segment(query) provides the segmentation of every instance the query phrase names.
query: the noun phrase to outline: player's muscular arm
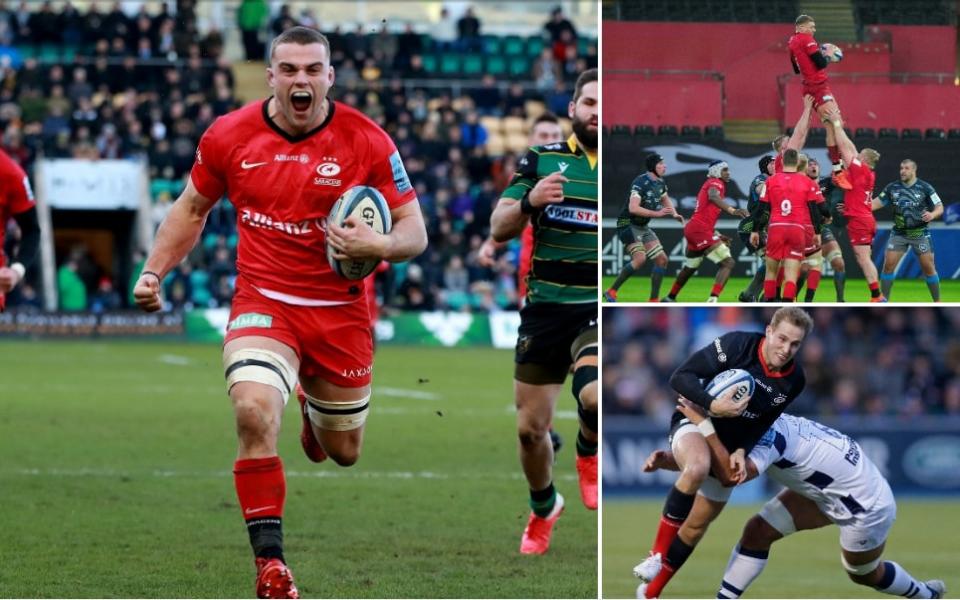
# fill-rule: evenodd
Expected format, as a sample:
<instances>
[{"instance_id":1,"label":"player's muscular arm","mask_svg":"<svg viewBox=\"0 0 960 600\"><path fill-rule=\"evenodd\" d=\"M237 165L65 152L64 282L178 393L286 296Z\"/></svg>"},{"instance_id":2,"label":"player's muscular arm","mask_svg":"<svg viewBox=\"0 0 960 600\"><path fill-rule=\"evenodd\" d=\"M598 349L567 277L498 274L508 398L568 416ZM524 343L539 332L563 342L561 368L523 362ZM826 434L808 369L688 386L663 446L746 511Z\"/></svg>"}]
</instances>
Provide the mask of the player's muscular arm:
<instances>
[{"instance_id":1,"label":"player's muscular arm","mask_svg":"<svg viewBox=\"0 0 960 600\"><path fill-rule=\"evenodd\" d=\"M749 213L746 210L735 208L725 203L721 197L718 189L712 187L708 189L708 200L712 203L717 206L725 213L731 216L747 217Z\"/></svg>"},{"instance_id":2,"label":"player's muscular arm","mask_svg":"<svg viewBox=\"0 0 960 600\"><path fill-rule=\"evenodd\" d=\"M628 205L628 211L634 216L655 218L667 215L666 209L656 210L647 209L641 206L641 199L639 195L633 192L630 197Z\"/></svg>"},{"instance_id":3,"label":"player's muscular arm","mask_svg":"<svg viewBox=\"0 0 960 600\"><path fill-rule=\"evenodd\" d=\"M805 145L809 131L809 125L814 99L811 95L808 94L803 97L804 108L801 115L796 124L793 132L788 140L787 145L788 149L802 150Z\"/></svg>"},{"instance_id":4,"label":"player's muscular arm","mask_svg":"<svg viewBox=\"0 0 960 600\"><path fill-rule=\"evenodd\" d=\"M500 243L519 236L530 217L531 212L535 212L550 204L556 204L563 201L563 183L569 180L559 172L554 172L540 179L528 193L525 201L529 205L528 212L523 212L524 202L505 197L500 198L496 208L491 216L491 236Z\"/></svg>"},{"instance_id":5,"label":"player's muscular arm","mask_svg":"<svg viewBox=\"0 0 960 600\"><path fill-rule=\"evenodd\" d=\"M705 436L711 455L713 472L724 486L730 487L754 478L758 475L758 471L754 463L748 458L743 458L744 451L740 448L735 455L739 453L737 460L730 454L715 432ZM685 398L681 397L678 401L677 409L695 425L709 420L700 407L691 403Z\"/></svg>"},{"instance_id":6,"label":"player's muscular arm","mask_svg":"<svg viewBox=\"0 0 960 600\"><path fill-rule=\"evenodd\" d=\"M944 211L943 203L941 202L935 205L932 211L926 211L922 214L922 218L924 222L929 222L941 217Z\"/></svg>"},{"instance_id":7,"label":"player's muscular arm","mask_svg":"<svg viewBox=\"0 0 960 600\"><path fill-rule=\"evenodd\" d=\"M391 210L393 225L389 234L379 234L354 214L348 217L342 227L328 221L326 230L327 240L335 250L333 257L339 260L350 259L375 259L396 262L410 259L422 253L427 244L427 237L421 211L417 201L411 201Z\"/></svg>"},{"instance_id":8,"label":"player's muscular arm","mask_svg":"<svg viewBox=\"0 0 960 600\"><path fill-rule=\"evenodd\" d=\"M663 194L661 198L661 203L663 206L665 211L664 216L670 216L677 221L682 224L684 223L684 217L677 212L675 207L667 194Z\"/></svg>"},{"instance_id":9,"label":"player's muscular arm","mask_svg":"<svg viewBox=\"0 0 960 600\"><path fill-rule=\"evenodd\" d=\"M198 192L189 178L186 188L171 208L156 234L154 244L144 265L144 272L137 281L134 290L136 304L148 312L159 310L162 305L159 294L161 279L185 257L198 241L208 214L217 201L209 199Z\"/></svg>"},{"instance_id":10,"label":"player's muscular arm","mask_svg":"<svg viewBox=\"0 0 960 600\"><path fill-rule=\"evenodd\" d=\"M857 149L844 130L842 121L838 110L834 109L827 113L828 125L834 128L837 146L845 165L849 166L857 156Z\"/></svg>"},{"instance_id":11,"label":"player's muscular arm","mask_svg":"<svg viewBox=\"0 0 960 600\"><path fill-rule=\"evenodd\" d=\"M386 248L381 257L389 262L398 262L408 260L420 255L427 247L428 240L421 209L418 201L414 200L392 210L393 227L388 235L384 236L387 240Z\"/></svg>"}]
</instances>

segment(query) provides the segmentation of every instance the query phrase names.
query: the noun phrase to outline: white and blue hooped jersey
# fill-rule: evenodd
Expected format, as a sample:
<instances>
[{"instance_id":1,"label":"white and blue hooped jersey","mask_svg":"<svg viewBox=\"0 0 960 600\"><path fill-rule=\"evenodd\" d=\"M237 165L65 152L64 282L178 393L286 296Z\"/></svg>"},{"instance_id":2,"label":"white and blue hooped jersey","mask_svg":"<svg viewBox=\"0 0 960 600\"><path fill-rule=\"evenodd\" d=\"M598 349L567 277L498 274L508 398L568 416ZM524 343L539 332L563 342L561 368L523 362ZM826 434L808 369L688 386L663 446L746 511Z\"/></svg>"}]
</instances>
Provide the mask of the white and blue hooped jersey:
<instances>
[{"instance_id":1,"label":"white and blue hooped jersey","mask_svg":"<svg viewBox=\"0 0 960 600\"><path fill-rule=\"evenodd\" d=\"M760 472L766 471L773 480L815 502L828 518L838 524L842 524L869 510L889 489L889 485L877 468L861 451L859 444L850 437L815 421L783 413L751 451L749 457Z\"/></svg>"}]
</instances>

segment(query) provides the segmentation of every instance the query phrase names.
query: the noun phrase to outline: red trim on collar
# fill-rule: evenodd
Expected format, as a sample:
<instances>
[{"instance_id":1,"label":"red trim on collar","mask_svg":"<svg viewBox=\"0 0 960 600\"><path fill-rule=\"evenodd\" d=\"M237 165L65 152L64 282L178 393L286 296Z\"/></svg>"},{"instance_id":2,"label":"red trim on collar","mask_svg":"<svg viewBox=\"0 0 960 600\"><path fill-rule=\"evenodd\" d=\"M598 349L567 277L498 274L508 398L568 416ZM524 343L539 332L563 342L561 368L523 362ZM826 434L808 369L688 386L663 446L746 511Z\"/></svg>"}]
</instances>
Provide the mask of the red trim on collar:
<instances>
[{"instance_id":1,"label":"red trim on collar","mask_svg":"<svg viewBox=\"0 0 960 600\"><path fill-rule=\"evenodd\" d=\"M758 358L764 372L765 376L773 378L780 378L785 377L791 374L795 367L795 360L790 361L788 368L779 372L770 371L768 368L764 357L763 350L766 338L764 336L758 346Z\"/></svg>"}]
</instances>

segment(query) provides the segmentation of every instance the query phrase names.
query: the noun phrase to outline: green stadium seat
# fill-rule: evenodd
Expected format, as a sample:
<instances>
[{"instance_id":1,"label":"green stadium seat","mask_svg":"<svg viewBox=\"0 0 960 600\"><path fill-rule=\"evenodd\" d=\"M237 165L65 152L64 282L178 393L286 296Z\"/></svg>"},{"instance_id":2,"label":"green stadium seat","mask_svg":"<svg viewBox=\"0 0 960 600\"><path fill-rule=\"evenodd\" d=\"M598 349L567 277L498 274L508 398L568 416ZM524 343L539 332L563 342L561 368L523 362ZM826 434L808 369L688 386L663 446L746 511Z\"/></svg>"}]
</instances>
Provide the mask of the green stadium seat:
<instances>
[{"instance_id":1,"label":"green stadium seat","mask_svg":"<svg viewBox=\"0 0 960 600\"><path fill-rule=\"evenodd\" d=\"M503 56L498 54L499 55L487 55L485 59L486 66L485 71L487 73L497 77L505 75L507 70L506 60Z\"/></svg>"},{"instance_id":2,"label":"green stadium seat","mask_svg":"<svg viewBox=\"0 0 960 600\"><path fill-rule=\"evenodd\" d=\"M530 75L531 67L528 59L524 56L515 56L510 58L508 65L508 74L510 78L519 79L526 77Z\"/></svg>"},{"instance_id":3,"label":"green stadium seat","mask_svg":"<svg viewBox=\"0 0 960 600\"><path fill-rule=\"evenodd\" d=\"M461 71L462 63L462 59L461 55L452 53L445 53L440 56L439 74L446 76L452 76L456 75Z\"/></svg>"},{"instance_id":4,"label":"green stadium seat","mask_svg":"<svg viewBox=\"0 0 960 600\"><path fill-rule=\"evenodd\" d=\"M482 44L483 52L488 55L501 54L503 45L502 40L499 36L491 35L482 35Z\"/></svg>"},{"instance_id":5,"label":"green stadium seat","mask_svg":"<svg viewBox=\"0 0 960 600\"><path fill-rule=\"evenodd\" d=\"M483 56L479 54L469 54L463 57L462 71L464 75L476 76L483 73Z\"/></svg>"},{"instance_id":6,"label":"green stadium seat","mask_svg":"<svg viewBox=\"0 0 960 600\"><path fill-rule=\"evenodd\" d=\"M437 56L433 54L424 54L422 57L423 67L426 72L432 74L436 74L438 71L438 67L439 61Z\"/></svg>"},{"instance_id":7,"label":"green stadium seat","mask_svg":"<svg viewBox=\"0 0 960 600\"><path fill-rule=\"evenodd\" d=\"M503 53L510 56L522 55L524 52L525 41L519 36L511 35L503 38Z\"/></svg>"},{"instance_id":8,"label":"green stadium seat","mask_svg":"<svg viewBox=\"0 0 960 600\"><path fill-rule=\"evenodd\" d=\"M526 48L526 54L530 57L537 57L546 45L542 36L536 35L538 36L531 36L527 39Z\"/></svg>"}]
</instances>

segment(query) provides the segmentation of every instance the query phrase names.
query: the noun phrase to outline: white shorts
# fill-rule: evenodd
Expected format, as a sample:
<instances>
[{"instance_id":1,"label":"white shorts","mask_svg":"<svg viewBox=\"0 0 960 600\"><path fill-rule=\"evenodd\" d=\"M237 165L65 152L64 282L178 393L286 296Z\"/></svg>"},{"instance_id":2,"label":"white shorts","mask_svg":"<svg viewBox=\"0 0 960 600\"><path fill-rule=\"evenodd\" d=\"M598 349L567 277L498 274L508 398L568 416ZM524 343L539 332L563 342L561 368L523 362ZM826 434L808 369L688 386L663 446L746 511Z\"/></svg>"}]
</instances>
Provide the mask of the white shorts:
<instances>
[{"instance_id":1,"label":"white shorts","mask_svg":"<svg viewBox=\"0 0 960 600\"><path fill-rule=\"evenodd\" d=\"M710 500L717 502L727 502L732 492L733 487L724 487L721 482L711 475L708 475L698 490L698 494ZM685 435L693 433L702 436L701 432L695 425L684 419L673 433L670 440L671 446L671 450L676 454L678 440Z\"/></svg>"},{"instance_id":2,"label":"white shorts","mask_svg":"<svg viewBox=\"0 0 960 600\"><path fill-rule=\"evenodd\" d=\"M875 549L885 542L896 518L896 505L894 497L888 485L887 485L884 492L873 506L868 510L853 516L849 521L838 525L840 532L840 544L843 549L852 552L862 552Z\"/></svg>"}]
</instances>

